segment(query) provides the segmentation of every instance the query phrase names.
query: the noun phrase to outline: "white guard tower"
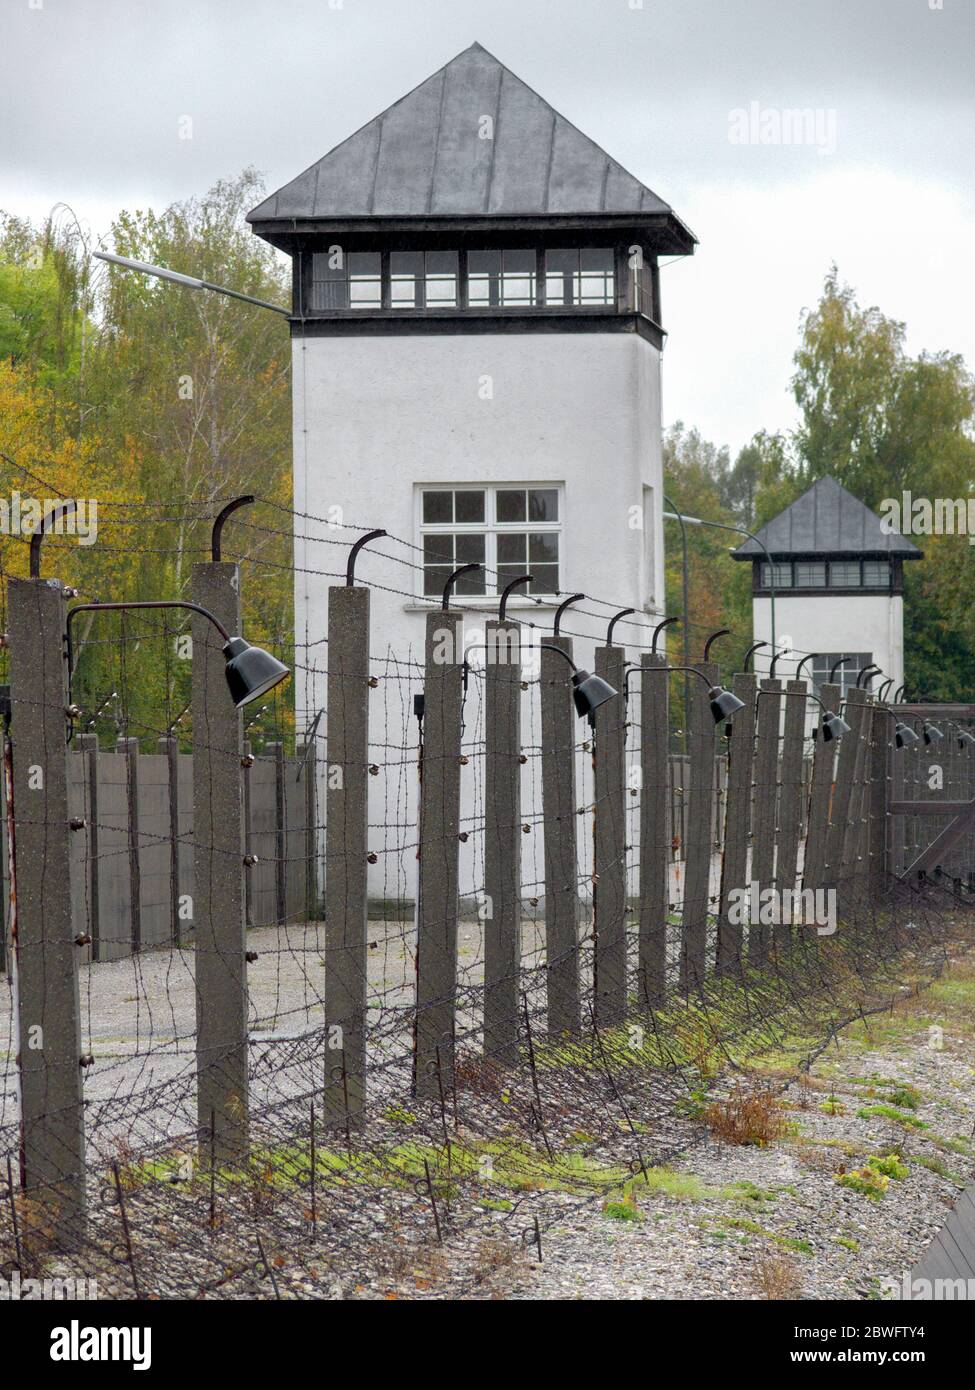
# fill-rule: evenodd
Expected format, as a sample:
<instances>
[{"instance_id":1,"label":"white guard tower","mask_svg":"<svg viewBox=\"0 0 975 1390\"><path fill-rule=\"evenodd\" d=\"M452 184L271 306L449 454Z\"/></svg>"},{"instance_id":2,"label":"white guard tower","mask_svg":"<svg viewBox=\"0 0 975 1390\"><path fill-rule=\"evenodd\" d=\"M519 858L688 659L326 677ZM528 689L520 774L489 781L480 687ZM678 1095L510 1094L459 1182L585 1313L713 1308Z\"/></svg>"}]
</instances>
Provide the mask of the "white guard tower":
<instances>
[{"instance_id":1,"label":"white guard tower","mask_svg":"<svg viewBox=\"0 0 975 1390\"><path fill-rule=\"evenodd\" d=\"M663 343L657 258L692 254L696 240L670 207L476 43L250 212L252 229L293 259L294 506L296 579L297 727L301 731L324 702L326 592L358 531L329 528L329 519L364 530L380 526L417 549L382 540L362 553L356 577L372 586L372 652L423 659L423 617L453 569L471 561L485 566L458 583L457 600L468 611L464 640L477 642L478 609L494 616L504 584L525 571L535 575L530 591L513 594L507 611L548 633L559 598L578 590L594 597L563 629L601 642L614 608L633 607L638 615L617 627L617 642L645 641L664 608L660 370ZM593 640L576 641L576 660L591 664Z\"/></svg>"},{"instance_id":2,"label":"white guard tower","mask_svg":"<svg viewBox=\"0 0 975 1390\"><path fill-rule=\"evenodd\" d=\"M904 535L884 532L880 517L831 477L823 477L756 533L771 556L771 566L762 548L749 539L734 552L735 559L753 563L753 630L755 640L771 640L770 575L775 597L777 644L787 639L795 653L778 659L776 676L794 676L798 663L809 653L816 654L802 669L817 691L839 661L848 658L835 674L844 692L870 664L878 666L884 674L873 676L873 689L891 678L890 696L903 682L903 562L922 558L922 552Z\"/></svg>"}]
</instances>

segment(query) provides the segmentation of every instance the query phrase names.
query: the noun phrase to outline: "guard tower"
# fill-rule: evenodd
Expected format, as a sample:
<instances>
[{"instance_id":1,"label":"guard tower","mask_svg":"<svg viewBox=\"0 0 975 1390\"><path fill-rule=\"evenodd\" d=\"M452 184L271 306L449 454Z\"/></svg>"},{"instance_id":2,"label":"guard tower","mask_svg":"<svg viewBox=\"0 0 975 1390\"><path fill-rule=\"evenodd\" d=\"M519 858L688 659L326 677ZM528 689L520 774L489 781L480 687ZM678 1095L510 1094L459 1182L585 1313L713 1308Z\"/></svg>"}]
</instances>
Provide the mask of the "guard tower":
<instances>
[{"instance_id":1,"label":"guard tower","mask_svg":"<svg viewBox=\"0 0 975 1390\"><path fill-rule=\"evenodd\" d=\"M883 530L880 517L829 475L816 481L807 491L756 533L771 558L751 539L732 552L735 559L752 563L754 640L771 640L770 595L774 586L777 644L788 638L796 655L779 659L776 675L791 676L802 657L811 652L818 655L804 667L817 690L843 656L850 658L836 674L845 691L868 665L876 664L897 689L903 682L903 563L922 558L922 553L907 537Z\"/></svg>"},{"instance_id":2,"label":"guard tower","mask_svg":"<svg viewBox=\"0 0 975 1390\"><path fill-rule=\"evenodd\" d=\"M295 537L297 637L311 655L296 686L298 727L324 702L312 659L324 634L328 573L340 568L321 539L351 540L348 531L328 531L328 520L384 529L417 547L399 554L419 568L383 562L384 542L363 556L358 572L390 587L372 592L373 650L422 651L423 616L453 568L476 560L486 568L466 576L455 591L465 607L495 610L504 583L527 570L535 576L530 594L511 597L510 616L530 605L539 624L547 628L559 594L582 590L653 615L664 611L660 367L664 342L658 258L692 254L696 240L672 209L476 42L253 210L248 217L255 233L292 256L293 271L294 499L300 518ZM590 625L591 638L604 638L603 619Z\"/></svg>"}]
</instances>

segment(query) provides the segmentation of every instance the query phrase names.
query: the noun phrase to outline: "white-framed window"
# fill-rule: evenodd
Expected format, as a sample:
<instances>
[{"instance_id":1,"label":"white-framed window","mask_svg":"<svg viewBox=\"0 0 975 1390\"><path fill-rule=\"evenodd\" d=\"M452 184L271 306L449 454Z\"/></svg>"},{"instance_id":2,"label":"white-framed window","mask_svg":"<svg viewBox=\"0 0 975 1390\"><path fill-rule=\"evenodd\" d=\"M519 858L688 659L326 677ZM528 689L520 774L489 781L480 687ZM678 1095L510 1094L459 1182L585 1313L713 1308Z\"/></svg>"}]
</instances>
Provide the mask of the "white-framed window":
<instances>
[{"instance_id":1,"label":"white-framed window","mask_svg":"<svg viewBox=\"0 0 975 1390\"><path fill-rule=\"evenodd\" d=\"M873 654L869 652L848 653L834 652L816 654L810 664L814 691L818 694L823 684L829 681L832 670L836 667L835 683L840 686L841 695L844 699L848 691L855 686L859 673L873 663ZM845 656L846 658L842 665L838 665Z\"/></svg>"},{"instance_id":2,"label":"white-framed window","mask_svg":"<svg viewBox=\"0 0 975 1390\"><path fill-rule=\"evenodd\" d=\"M537 596L554 596L559 592L562 557L563 488L560 483L505 483L485 485L423 485L418 488L419 535L423 554L422 594L427 597L439 597L451 572L467 563L479 563L483 568L460 577L454 591L458 597L495 597L510 581L529 572L534 581L522 591Z\"/></svg>"}]
</instances>

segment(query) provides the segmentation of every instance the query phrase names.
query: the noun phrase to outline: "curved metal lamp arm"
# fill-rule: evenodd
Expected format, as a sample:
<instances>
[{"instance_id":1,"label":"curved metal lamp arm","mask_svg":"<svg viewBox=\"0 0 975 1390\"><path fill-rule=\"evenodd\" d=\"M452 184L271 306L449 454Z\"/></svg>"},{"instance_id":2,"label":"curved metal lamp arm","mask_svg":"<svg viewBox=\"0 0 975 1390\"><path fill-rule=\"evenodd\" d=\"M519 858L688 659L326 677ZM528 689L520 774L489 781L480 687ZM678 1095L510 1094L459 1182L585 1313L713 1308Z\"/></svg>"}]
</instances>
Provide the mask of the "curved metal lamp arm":
<instances>
[{"instance_id":1,"label":"curved metal lamp arm","mask_svg":"<svg viewBox=\"0 0 975 1390\"><path fill-rule=\"evenodd\" d=\"M751 660L755 652L761 648L769 644L763 640L754 643L746 652L743 663L743 673L749 673Z\"/></svg>"},{"instance_id":2,"label":"curved metal lamp arm","mask_svg":"<svg viewBox=\"0 0 975 1390\"><path fill-rule=\"evenodd\" d=\"M369 542L387 535L385 529L379 528L366 533L353 544L348 559L347 566L346 587L354 587L355 581L355 565L360 550Z\"/></svg>"},{"instance_id":3,"label":"curved metal lamp arm","mask_svg":"<svg viewBox=\"0 0 975 1390\"><path fill-rule=\"evenodd\" d=\"M709 636L704 647L703 661L708 661L711 646L719 637L730 634L730 629L720 629Z\"/></svg>"},{"instance_id":4,"label":"curved metal lamp arm","mask_svg":"<svg viewBox=\"0 0 975 1390\"><path fill-rule=\"evenodd\" d=\"M818 704L825 714L829 712L822 699L811 692L793 691L786 690L778 691L773 691L767 690L760 690L757 697L759 700L763 696L773 695L779 697L788 697L801 698L807 700L811 700Z\"/></svg>"},{"instance_id":5,"label":"curved metal lamp arm","mask_svg":"<svg viewBox=\"0 0 975 1390\"><path fill-rule=\"evenodd\" d=\"M560 636L560 627L562 616L569 606L577 602L585 599L585 594L581 593L577 593L569 596L559 605L555 613L553 629L553 636Z\"/></svg>"},{"instance_id":6,"label":"curved metal lamp arm","mask_svg":"<svg viewBox=\"0 0 975 1390\"><path fill-rule=\"evenodd\" d=\"M619 611L610 619L607 630L606 645L609 647L613 646L613 636L615 627L618 621L627 616L636 612L637 610L633 608L626 608Z\"/></svg>"},{"instance_id":7,"label":"curved metal lamp arm","mask_svg":"<svg viewBox=\"0 0 975 1390\"><path fill-rule=\"evenodd\" d=\"M68 677L68 691L70 704L70 687L73 663L71 632L73 622L77 614L88 611L114 611L148 609L183 609L198 613L209 620L226 643L230 640L231 635L218 618L209 610L193 602L181 600L161 600L157 601L130 601L106 603L87 603L76 605L67 611L65 639Z\"/></svg>"},{"instance_id":8,"label":"curved metal lamp arm","mask_svg":"<svg viewBox=\"0 0 975 1390\"><path fill-rule=\"evenodd\" d=\"M214 520L211 533L211 558L213 562L221 562L221 542L223 526L230 515L242 507L255 502L255 497L251 495L246 495L235 498L225 505Z\"/></svg>"},{"instance_id":9,"label":"curved metal lamp arm","mask_svg":"<svg viewBox=\"0 0 975 1390\"><path fill-rule=\"evenodd\" d=\"M678 617L674 616L665 618L654 628L651 647L651 654L657 655L657 645L659 634L670 625L675 624L679 624L682 620Z\"/></svg>"},{"instance_id":10,"label":"curved metal lamp arm","mask_svg":"<svg viewBox=\"0 0 975 1390\"><path fill-rule=\"evenodd\" d=\"M40 578L40 567L41 547L45 535L49 532L50 528L59 517L75 510L77 503L73 500L67 500L55 505L42 520L40 525L31 536L29 552L29 578L34 579Z\"/></svg>"},{"instance_id":11,"label":"curved metal lamp arm","mask_svg":"<svg viewBox=\"0 0 975 1390\"><path fill-rule=\"evenodd\" d=\"M668 666L650 667L641 668L645 674L650 674L683 672L693 674L704 682L708 686L709 690L712 688L712 683L705 674L695 667L682 665L676 666Z\"/></svg>"},{"instance_id":12,"label":"curved metal lamp arm","mask_svg":"<svg viewBox=\"0 0 975 1390\"><path fill-rule=\"evenodd\" d=\"M893 683L893 678L889 678L880 688L877 694L878 702L882 703L884 700L886 692Z\"/></svg>"},{"instance_id":13,"label":"curved metal lamp arm","mask_svg":"<svg viewBox=\"0 0 975 1390\"><path fill-rule=\"evenodd\" d=\"M533 578L532 574L525 574L514 579L506 586L502 592L500 600L498 613L499 617L499 621L505 621L506 617L507 604L509 596L516 587L532 582Z\"/></svg>"},{"instance_id":14,"label":"curved metal lamp arm","mask_svg":"<svg viewBox=\"0 0 975 1390\"><path fill-rule=\"evenodd\" d=\"M882 669L875 664L871 664L861 670L858 674L856 682L856 688L860 689L865 688L862 684L863 678L872 672L876 672L882 674Z\"/></svg>"},{"instance_id":15,"label":"curved metal lamp arm","mask_svg":"<svg viewBox=\"0 0 975 1390\"><path fill-rule=\"evenodd\" d=\"M775 679L775 670L777 661L788 653L781 651L776 651L772 659L770 664L769 679Z\"/></svg>"},{"instance_id":16,"label":"curved metal lamp arm","mask_svg":"<svg viewBox=\"0 0 975 1390\"><path fill-rule=\"evenodd\" d=\"M448 612L451 591L456 581L465 573L483 568L479 562L473 562L464 565L453 571L448 578L443 590L441 608L443 612Z\"/></svg>"},{"instance_id":17,"label":"curved metal lamp arm","mask_svg":"<svg viewBox=\"0 0 975 1390\"><path fill-rule=\"evenodd\" d=\"M796 679L800 679L802 670L806 663L812 660L815 660L819 654L815 653L808 653L798 664L796 670Z\"/></svg>"},{"instance_id":18,"label":"curved metal lamp arm","mask_svg":"<svg viewBox=\"0 0 975 1390\"><path fill-rule=\"evenodd\" d=\"M558 653L569 665L574 672L578 670L578 667L574 661L564 649L552 643L543 642L539 644L540 650L549 650Z\"/></svg>"},{"instance_id":19,"label":"curved metal lamp arm","mask_svg":"<svg viewBox=\"0 0 975 1390\"><path fill-rule=\"evenodd\" d=\"M844 665L851 659L848 655L844 655L831 668L829 679L829 683L834 683L837 670Z\"/></svg>"},{"instance_id":20,"label":"curved metal lamp arm","mask_svg":"<svg viewBox=\"0 0 975 1390\"><path fill-rule=\"evenodd\" d=\"M899 703L901 699L906 693L906 686L902 684L894 693L891 702L893 704Z\"/></svg>"}]
</instances>

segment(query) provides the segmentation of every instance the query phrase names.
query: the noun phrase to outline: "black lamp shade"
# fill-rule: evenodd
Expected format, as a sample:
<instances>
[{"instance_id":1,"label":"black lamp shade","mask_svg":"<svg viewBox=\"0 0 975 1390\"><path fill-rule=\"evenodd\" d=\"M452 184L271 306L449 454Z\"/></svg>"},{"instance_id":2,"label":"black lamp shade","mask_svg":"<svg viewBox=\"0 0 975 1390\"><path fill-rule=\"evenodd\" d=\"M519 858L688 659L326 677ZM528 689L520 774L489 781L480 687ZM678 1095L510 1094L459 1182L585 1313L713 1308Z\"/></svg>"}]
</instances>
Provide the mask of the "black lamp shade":
<instances>
[{"instance_id":1,"label":"black lamp shade","mask_svg":"<svg viewBox=\"0 0 975 1390\"><path fill-rule=\"evenodd\" d=\"M577 714L581 717L588 715L618 694L617 690L599 676L591 674L581 668L572 673L571 681L573 688L572 695Z\"/></svg>"},{"instance_id":2,"label":"black lamp shade","mask_svg":"<svg viewBox=\"0 0 975 1390\"><path fill-rule=\"evenodd\" d=\"M902 722L898 722L895 726L894 734L895 736L895 747L900 748L909 747L918 742L918 734L911 728Z\"/></svg>"},{"instance_id":3,"label":"black lamp shade","mask_svg":"<svg viewBox=\"0 0 975 1390\"><path fill-rule=\"evenodd\" d=\"M925 744L929 745L933 742L941 740L944 737L943 732L938 726L929 721L925 721L922 726L922 731Z\"/></svg>"},{"instance_id":4,"label":"black lamp shade","mask_svg":"<svg viewBox=\"0 0 975 1390\"><path fill-rule=\"evenodd\" d=\"M850 732L850 725L834 712L828 710L823 713L822 724L822 736L824 742L841 739L846 733Z\"/></svg>"},{"instance_id":5,"label":"black lamp shade","mask_svg":"<svg viewBox=\"0 0 975 1390\"><path fill-rule=\"evenodd\" d=\"M711 712L715 723L719 723L723 719L727 719L744 707L744 702L731 692L720 686L714 686L708 692Z\"/></svg>"},{"instance_id":6,"label":"black lamp shade","mask_svg":"<svg viewBox=\"0 0 975 1390\"><path fill-rule=\"evenodd\" d=\"M962 749L975 745L975 738L969 731L959 728L957 738L957 746Z\"/></svg>"},{"instance_id":7,"label":"black lamp shade","mask_svg":"<svg viewBox=\"0 0 975 1390\"><path fill-rule=\"evenodd\" d=\"M290 675L289 669L264 649L252 646L241 637L237 636L229 639L222 649L226 660L226 677L231 696L238 709L264 694Z\"/></svg>"}]
</instances>

